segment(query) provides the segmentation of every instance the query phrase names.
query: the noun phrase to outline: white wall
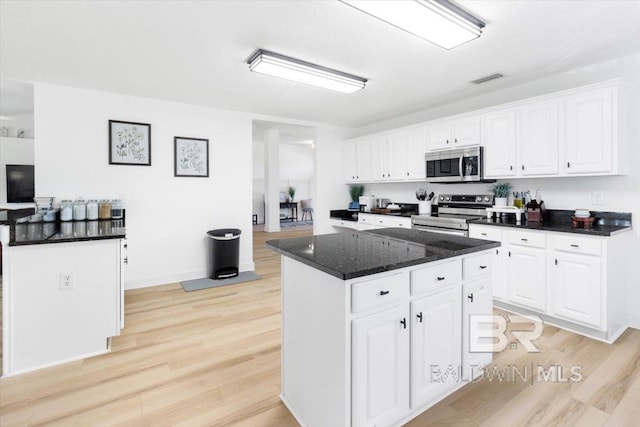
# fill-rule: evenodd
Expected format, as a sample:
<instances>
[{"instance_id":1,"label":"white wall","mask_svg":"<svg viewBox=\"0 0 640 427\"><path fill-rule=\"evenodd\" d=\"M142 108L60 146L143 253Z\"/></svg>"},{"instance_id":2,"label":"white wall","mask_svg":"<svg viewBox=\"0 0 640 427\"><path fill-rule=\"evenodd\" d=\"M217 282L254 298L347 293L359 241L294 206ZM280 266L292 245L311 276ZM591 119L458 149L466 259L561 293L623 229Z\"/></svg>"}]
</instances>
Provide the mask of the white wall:
<instances>
[{"instance_id":1,"label":"white wall","mask_svg":"<svg viewBox=\"0 0 640 427\"><path fill-rule=\"evenodd\" d=\"M155 285L206 276L206 230L230 227L242 229L240 256L240 270L252 270L251 184L251 117L245 114L162 101L44 84L35 84L35 109L37 141L35 146L36 182L37 195L100 197L123 197L127 213L127 234L129 242L129 263L126 273L126 288ZM108 119L117 119L151 124L152 166L108 165ZM174 178L174 136L190 136L210 139L210 178Z\"/></svg>"},{"instance_id":2,"label":"white wall","mask_svg":"<svg viewBox=\"0 0 640 427\"><path fill-rule=\"evenodd\" d=\"M15 209L33 205L34 204L15 203L7 204L6 173L6 164L15 164L34 165L34 143L33 139L27 138L0 137L0 207ZM35 175L39 171L35 169Z\"/></svg>"}]
</instances>

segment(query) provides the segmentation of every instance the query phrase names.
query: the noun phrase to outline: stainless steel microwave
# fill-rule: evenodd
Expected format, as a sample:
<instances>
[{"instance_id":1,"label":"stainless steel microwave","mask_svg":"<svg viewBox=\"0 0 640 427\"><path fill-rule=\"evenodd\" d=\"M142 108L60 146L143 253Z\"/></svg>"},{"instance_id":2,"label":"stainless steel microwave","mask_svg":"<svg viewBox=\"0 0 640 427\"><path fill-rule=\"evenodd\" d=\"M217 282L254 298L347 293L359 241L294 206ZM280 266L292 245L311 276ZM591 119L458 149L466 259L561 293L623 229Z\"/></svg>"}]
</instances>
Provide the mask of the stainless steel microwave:
<instances>
[{"instance_id":1,"label":"stainless steel microwave","mask_svg":"<svg viewBox=\"0 0 640 427\"><path fill-rule=\"evenodd\" d=\"M441 183L472 182L483 181L483 147L479 146L472 146L465 148L439 151L426 153L425 157L426 161L426 177L427 181Z\"/></svg>"}]
</instances>

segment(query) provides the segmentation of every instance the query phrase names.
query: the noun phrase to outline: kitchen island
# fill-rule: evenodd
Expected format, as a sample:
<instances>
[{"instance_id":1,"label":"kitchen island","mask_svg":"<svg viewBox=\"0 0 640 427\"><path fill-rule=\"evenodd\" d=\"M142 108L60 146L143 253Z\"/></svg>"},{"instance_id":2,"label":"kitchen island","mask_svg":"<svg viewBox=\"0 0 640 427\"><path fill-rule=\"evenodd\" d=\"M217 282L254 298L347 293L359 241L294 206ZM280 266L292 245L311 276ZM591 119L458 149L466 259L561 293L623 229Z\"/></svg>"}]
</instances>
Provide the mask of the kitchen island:
<instances>
[{"instance_id":1,"label":"kitchen island","mask_svg":"<svg viewBox=\"0 0 640 427\"><path fill-rule=\"evenodd\" d=\"M10 376L110 351L110 337L118 335L123 324L123 266L125 262L126 234L123 221L29 222L30 211L21 216L8 217L0 220L0 239L3 249L2 254L3 376Z\"/></svg>"},{"instance_id":2,"label":"kitchen island","mask_svg":"<svg viewBox=\"0 0 640 427\"><path fill-rule=\"evenodd\" d=\"M491 278L492 252L500 243L412 230L391 228L360 232L352 232L268 241L266 246L282 254L282 400L302 426L377 426L402 425L482 373L482 367L492 362L492 354L474 320L492 313ZM487 327L483 333L492 334Z\"/></svg>"}]
</instances>

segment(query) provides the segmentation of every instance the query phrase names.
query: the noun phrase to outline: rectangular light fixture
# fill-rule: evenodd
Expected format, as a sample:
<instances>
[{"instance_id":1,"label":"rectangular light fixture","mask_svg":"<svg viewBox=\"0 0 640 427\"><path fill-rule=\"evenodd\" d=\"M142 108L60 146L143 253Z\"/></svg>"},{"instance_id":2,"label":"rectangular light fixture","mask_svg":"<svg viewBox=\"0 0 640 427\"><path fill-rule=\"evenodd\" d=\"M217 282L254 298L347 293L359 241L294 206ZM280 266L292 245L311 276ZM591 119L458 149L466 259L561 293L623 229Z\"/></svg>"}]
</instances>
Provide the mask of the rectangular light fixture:
<instances>
[{"instance_id":1,"label":"rectangular light fixture","mask_svg":"<svg viewBox=\"0 0 640 427\"><path fill-rule=\"evenodd\" d=\"M261 73L294 81L347 94L353 93L364 88L367 81L367 79L307 62L264 50L259 49L247 61L250 71Z\"/></svg>"},{"instance_id":2,"label":"rectangular light fixture","mask_svg":"<svg viewBox=\"0 0 640 427\"><path fill-rule=\"evenodd\" d=\"M476 38L480 36L486 24L449 0L341 0L342 2L401 29L446 49L451 49Z\"/></svg>"}]
</instances>

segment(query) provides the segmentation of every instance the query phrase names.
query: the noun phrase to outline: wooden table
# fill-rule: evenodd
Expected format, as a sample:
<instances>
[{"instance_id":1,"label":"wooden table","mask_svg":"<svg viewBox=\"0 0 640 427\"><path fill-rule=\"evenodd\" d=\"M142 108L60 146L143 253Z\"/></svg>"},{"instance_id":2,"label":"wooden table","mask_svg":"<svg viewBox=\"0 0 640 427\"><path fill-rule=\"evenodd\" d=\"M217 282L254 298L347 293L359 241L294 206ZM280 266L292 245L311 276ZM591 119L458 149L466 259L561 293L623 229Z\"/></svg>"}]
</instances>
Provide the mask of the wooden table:
<instances>
[{"instance_id":1,"label":"wooden table","mask_svg":"<svg viewBox=\"0 0 640 427\"><path fill-rule=\"evenodd\" d=\"M280 209L289 209L291 214L292 215L279 219L282 221L290 220L291 221L298 221L297 217L298 215L298 203L296 202L280 202Z\"/></svg>"}]
</instances>

